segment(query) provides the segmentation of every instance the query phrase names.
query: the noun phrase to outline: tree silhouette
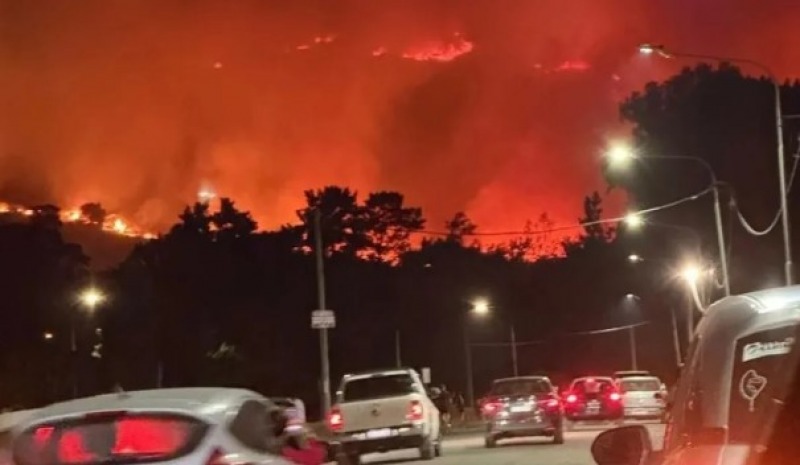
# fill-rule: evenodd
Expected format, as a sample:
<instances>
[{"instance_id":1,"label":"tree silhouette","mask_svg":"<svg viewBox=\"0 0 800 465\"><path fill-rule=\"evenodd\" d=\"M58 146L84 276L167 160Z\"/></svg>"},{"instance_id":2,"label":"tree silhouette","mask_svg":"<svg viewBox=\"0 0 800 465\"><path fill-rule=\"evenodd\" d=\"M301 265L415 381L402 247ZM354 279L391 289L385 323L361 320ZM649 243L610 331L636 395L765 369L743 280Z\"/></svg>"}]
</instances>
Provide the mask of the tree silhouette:
<instances>
[{"instance_id":1,"label":"tree silhouette","mask_svg":"<svg viewBox=\"0 0 800 465\"><path fill-rule=\"evenodd\" d=\"M257 230L257 223L252 219L249 212L243 212L236 209L233 201L228 198L221 198L219 210L213 214L210 218L211 225L213 226L214 234L218 240L229 240L237 238L241 238L251 234Z\"/></svg>"},{"instance_id":2,"label":"tree silhouette","mask_svg":"<svg viewBox=\"0 0 800 465\"><path fill-rule=\"evenodd\" d=\"M357 201L357 193L349 189L336 186L327 186L317 190L309 190L305 191L306 207L298 211L298 217L302 223L302 228L306 247L314 249L314 219L315 211L319 211L323 246L327 253L340 252L353 256L370 244L366 231L366 221Z\"/></svg>"},{"instance_id":3,"label":"tree silhouette","mask_svg":"<svg viewBox=\"0 0 800 465\"><path fill-rule=\"evenodd\" d=\"M107 211L102 207L100 203L87 203L80 206L81 215L85 220L91 224L98 226L102 226L104 223L107 215Z\"/></svg>"},{"instance_id":4,"label":"tree silhouette","mask_svg":"<svg viewBox=\"0 0 800 465\"><path fill-rule=\"evenodd\" d=\"M54 205L48 204L32 207L31 209L33 213L31 217L31 222L35 225L50 229L59 229L62 224L60 218L60 208Z\"/></svg>"},{"instance_id":5,"label":"tree silhouette","mask_svg":"<svg viewBox=\"0 0 800 465\"><path fill-rule=\"evenodd\" d=\"M601 223L603 210L602 205L602 198L596 190L589 196L585 196L583 204L584 216L579 219L580 223L583 224L584 233L576 240L569 240L564 241L563 246L565 251L568 256L580 250L584 250L598 247L610 243L614 236L614 227Z\"/></svg>"},{"instance_id":6,"label":"tree silhouette","mask_svg":"<svg viewBox=\"0 0 800 465\"><path fill-rule=\"evenodd\" d=\"M373 259L394 261L411 248L410 236L413 232L421 230L425 223L421 209L404 206L404 197L399 192L385 192L370 193L363 207L363 214L365 218L365 228L369 237L369 244L365 256Z\"/></svg>"},{"instance_id":7,"label":"tree silhouette","mask_svg":"<svg viewBox=\"0 0 800 465\"><path fill-rule=\"evenodd\" d=\"M454 217L445 223L445 228L447 232L446 241L463 245L465 236L474 234L477 229L477 227L467 215L463 212L457 212Z\"/></svg>"}]
</instances>

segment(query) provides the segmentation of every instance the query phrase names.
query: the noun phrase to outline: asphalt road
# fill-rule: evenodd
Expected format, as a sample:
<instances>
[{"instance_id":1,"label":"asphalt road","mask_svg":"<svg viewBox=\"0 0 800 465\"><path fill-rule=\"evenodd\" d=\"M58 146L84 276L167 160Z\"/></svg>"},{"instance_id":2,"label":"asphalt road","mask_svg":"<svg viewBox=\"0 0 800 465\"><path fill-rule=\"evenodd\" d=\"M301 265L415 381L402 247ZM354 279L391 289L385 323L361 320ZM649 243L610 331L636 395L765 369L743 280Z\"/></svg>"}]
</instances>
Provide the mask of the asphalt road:
<instances>
[{"instance_id":1,"label":"asphalt road","mask_svg":"<svg viewBox=\"0 0 800 465\"><path fill-rule=\"evenodd\" d=\"M418 461L417 451L403 451L363 456L363 462L374 464L400 464L409 465L416 464L445 465L594 465L590 454L590 446L594 438L604 429L584 427L566 434L565 445L553 445L549 438L516 439L501 441L495 449L484 449L483 437L479 434L461 435L445 439L442 457L429 462ZM660 433L657 426L652 433L657 437Z\"/></svg>"}]
</instances>

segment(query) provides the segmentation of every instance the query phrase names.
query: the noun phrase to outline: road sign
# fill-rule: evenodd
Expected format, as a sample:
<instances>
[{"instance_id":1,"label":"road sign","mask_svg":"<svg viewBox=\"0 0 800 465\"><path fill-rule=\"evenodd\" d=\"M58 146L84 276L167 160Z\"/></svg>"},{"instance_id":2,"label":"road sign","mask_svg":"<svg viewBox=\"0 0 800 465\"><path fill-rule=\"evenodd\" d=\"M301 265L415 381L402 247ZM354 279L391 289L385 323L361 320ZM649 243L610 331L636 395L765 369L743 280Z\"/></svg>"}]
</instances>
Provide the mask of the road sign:
<instances>
[{"instance_id":1,"label":"road sign","mask_svg":"<svg viewBox=\"0 0 800 465\"><path fill-rule=\"evenodd\" d=\"M335 315L332 310L316 310L312 312L311 325L312 329L328 329L335 328L336 322Z\"/></svg>"}]
</instances>

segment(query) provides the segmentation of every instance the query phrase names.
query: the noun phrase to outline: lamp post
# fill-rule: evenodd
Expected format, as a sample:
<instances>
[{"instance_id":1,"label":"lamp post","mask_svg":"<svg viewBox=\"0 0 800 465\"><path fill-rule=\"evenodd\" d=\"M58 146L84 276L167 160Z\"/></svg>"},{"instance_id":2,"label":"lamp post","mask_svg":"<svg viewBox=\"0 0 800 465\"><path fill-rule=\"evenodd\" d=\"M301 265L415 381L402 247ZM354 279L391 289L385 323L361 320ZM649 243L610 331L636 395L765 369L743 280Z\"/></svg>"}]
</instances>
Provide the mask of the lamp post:
<instances>
[{"instance_id":1,"label":"lamp post","mask_svg":"<svg viewBox=\"0 0 800 465\"><path fill-rule=\"evenodd\" d=\"M711 178L714 200L714 212L717 240L719 250L720 262L722 277L722 286L726 296L730 296L730 284L724 233L719 195L719 188L720 184L716 175L712 167L703 158L688 156L663 156L657 155L637 156L631 148L621 144L616 144L610 148L607 156L613 165L620 165L634 159L673 160L693 162L701 165ZM641 217L629 215L633 221L635 217L634 227L640 227L642 223ZM626 216L626 223L631 227L631 223Z\"/></svg>"},{"instance_id":2,"label":"lamp post","mask_svg":"<svg viewBox=\"0 0 800 465\"><path fill-rule=\"evenodd\" d=\"M469 316L488 317L491 313L492 307L487 299L476 299L472 304L470 311L465 314L463 328L464 336L463 334L465 356L467 385L467 400L470 405L474 405L474 381L471 345L469 334ZM517 345L515 326L512 324L510 327L510 343L513 372L515 377L519 375Z\"/></svg>"},{"instance_id":3,"label":"lamp post","mask_svg":"<svg viewBox=\"0 0 800 465\"><path fill-rule=\"evenodd\" d=\"M638 47L641 53L649 55L654 53L665 58L682 58L744 64L751 65L765 72L773 87L774 96L774 114L776 131L780 202L780 208L782 223L785 261L784 266L786 285L791 286L794 280L789 216L785 167L785 152L783 140L783 119L780 95L780 86L775 75L769 67L757 61L745 58L725 57L721 56L668 51L663 45L643 44Z\"/></svg>"},{"instance_id":4,"label":"lamp post","mask_svg":"<svg viewBox=\"0 0 800 465\"><path fill-rule=\"evenodd\" d=\"M79 306L85 312L91 315L95 312L96 308L106 300L106 295L101 291L94 287L88 287L78 294L77 302ZM76 316L73 314L71 318L70 337L70 345L73 361L73 397L78 397L78 369L77 343L76 324Z\"/></svg>"}]
</instances>

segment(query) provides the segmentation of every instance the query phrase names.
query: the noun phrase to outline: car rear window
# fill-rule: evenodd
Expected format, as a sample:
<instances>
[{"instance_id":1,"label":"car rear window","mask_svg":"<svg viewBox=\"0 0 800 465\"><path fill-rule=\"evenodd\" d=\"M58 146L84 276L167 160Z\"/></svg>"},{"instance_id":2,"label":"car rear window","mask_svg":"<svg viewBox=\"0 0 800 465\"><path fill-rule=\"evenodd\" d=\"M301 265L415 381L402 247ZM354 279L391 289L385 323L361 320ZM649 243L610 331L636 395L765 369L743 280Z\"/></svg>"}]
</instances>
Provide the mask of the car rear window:
<instances>
[{"instance_id":1,"label":"car rear window","mask_svg":"<svg viewBox=\"0 0 800 465\"><path fill-rule=\"evenodd\" d=\"M660 391L661 387L660 381L656 379L646 379L640 380L626 379L621 382L622 391L627 392L649 392Z\"/></svg>"},{"instance_id":2,"label":"car rear window","mask_svg":"<svg viewBox=\"0 0 800 465\"><path fill-rule=\"evenodd\" d=\"M416 392L413 378L406 374L397 374L395 375L379 375L370 377L353 379L346 381L343 391L343 401L355 401L378 398L388 397L403 396Z\"/></svg>"},{"instance_id":3,"label":"car rear window","mask_svg":"<svg viewBox=\"0 0 800 465\"><path fill-rule=\"evenodd\" d=\"M613 390L613 383L607 379L582 379L574 382L571 389L574 392L589 394L593 394L604 393Z\"/></svg>"},{"instance_id":4,"label":"car rear window","mask_svg":"<svg viewBox=\"0 0 800 465\"><path fill-rule=\"evenodd\" d=\"M82 465L138 463L172 460L190 453L199 444L208 428L207 424L194 418L178 415L152 414L104 414L90 415L80 419L40 424L22 433L14 442L14 460L17 465Z\"/></svg>"},{"instance_id":5,"label":"car rear window","mask_svg":"<svg viewBox=\"0 0 800 465\"><path fill-rule=\"evenodd\" d=\"M532 379L528 380L507 380L495 382L492 387L491 394L497 396L508 396L532 394L539 394L548 393L552 391L551 385L548 381L540 379Z\"/></svg>"}]
</instances>

